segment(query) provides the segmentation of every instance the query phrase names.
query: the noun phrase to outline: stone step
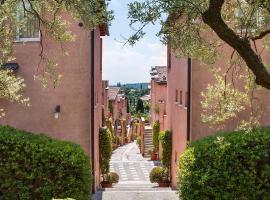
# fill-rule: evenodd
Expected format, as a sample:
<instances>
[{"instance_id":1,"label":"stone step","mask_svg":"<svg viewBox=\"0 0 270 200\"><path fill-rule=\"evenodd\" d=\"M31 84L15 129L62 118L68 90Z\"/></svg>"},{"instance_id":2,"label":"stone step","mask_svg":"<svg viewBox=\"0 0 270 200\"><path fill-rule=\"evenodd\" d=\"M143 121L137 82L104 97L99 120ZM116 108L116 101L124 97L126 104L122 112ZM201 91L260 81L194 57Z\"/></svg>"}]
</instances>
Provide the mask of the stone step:
<instances>
[{"instance_id":1,"label":"stone step","mask_svg":"<svg viewBox=\"0 0 270 200\"><path fill-rule=\"evenodd\" d=\"M178 196L176 191L143 191L137 190L139 191L99 191L93 196L93 200L179 200Z\"/></svg>"}]
</instances>

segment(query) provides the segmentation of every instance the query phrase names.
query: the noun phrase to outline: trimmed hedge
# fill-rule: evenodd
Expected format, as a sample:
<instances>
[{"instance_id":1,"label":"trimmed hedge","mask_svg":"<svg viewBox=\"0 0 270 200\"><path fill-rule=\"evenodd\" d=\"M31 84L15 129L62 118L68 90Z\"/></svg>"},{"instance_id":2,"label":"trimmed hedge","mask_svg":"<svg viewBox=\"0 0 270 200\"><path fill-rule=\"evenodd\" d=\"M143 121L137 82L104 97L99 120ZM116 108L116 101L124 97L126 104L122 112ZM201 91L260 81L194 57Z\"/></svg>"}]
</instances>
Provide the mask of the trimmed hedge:
<instances>
[{"instance_id":1,"label":"trimmed hedge","mask_svg":"<svg viewBox=\"0 0 270 200\"><path fill-rule=\"evenodd\" d=\"M160 127L160 123L158 120L154 122L153 127L153 132L152 139L155 153L156 152L158 152L159 148L159 137Z\"/></svg>"},{"instance_id":2,"label":"trimmed hedge","mask_svg":"<svg viewBox=\"0 0 270 200\"><path fill-rule=\"evenodd\" d=\"M91 186L92 180L90 160L79 145L68 142L52 139L44 135L37 135L27 132L15 129L8 126L0 126L0 200L7 200L16 199L25 200L35 199L42 200L50 200L53 198L73 198L77 200L82 200L91 199Z\"/></svg>"},{"instance_id":3,"label":"trimmed hedge","mask_svg":"<svg viewBox=\"0 0 270 200\"><path fill-rule=\"evenodd\" d=\"M112 140L111 133L108 129L104 128L100 128L99 135L99 139L100 157L100 164L101 172L103 175L109 173L110 167L109 163L112 155Z\"/></svg>"},{"instance_id":4,"label":"trimmed hedge","mask_svg":"<svg viewBox=\"0 0 270 200\"><path fill-rule=\"evenodd\" d=\"M171 165L172 147L172 132L168 130L162 132L160 132L159 139L161 143L162 147L162 158L161 160L162 164L165 168L170 169Z\"/></svg>"},{"instance_id":5,"label":"trimmed hedge","mask_svg":"<svg viewBox=\"0 0 270 200\"><path fill-rule=\"evenodd\" d=\"M270 200L270 128L260 128L247 133L243 131L237 132L222 133L215 136L206 137L191 144L191 145L181 156L179 162L178 181L179 193L182 200L220 199L221 200L226 199L253 200Z\"/></svg>"}]
</instances>

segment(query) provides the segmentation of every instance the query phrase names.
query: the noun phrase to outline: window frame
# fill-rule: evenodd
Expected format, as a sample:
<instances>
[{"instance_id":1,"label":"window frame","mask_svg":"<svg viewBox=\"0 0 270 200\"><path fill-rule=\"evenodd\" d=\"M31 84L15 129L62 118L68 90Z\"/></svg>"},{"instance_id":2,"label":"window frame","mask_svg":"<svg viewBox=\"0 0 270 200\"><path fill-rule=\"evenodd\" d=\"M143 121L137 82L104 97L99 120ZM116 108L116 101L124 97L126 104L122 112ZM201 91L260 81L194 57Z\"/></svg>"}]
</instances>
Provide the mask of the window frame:
<instances>
[{"instance_id":1,"label":"window frame","mask_svg":"<svg viewBox=\"0 0 270 200\"><path fill-rule=\"evenodd\" d=\"M38 33L38 37L31 37L27 38L29 37L21 38L20 35L20 29L18 26L16 32L16 37L15 41L16 43L27 42L40 42L41 40L41 31L39 28ZM18 9L17 12L17 17L16 15L18 22L20 19L20 17Z\"/></svg>"},{"instance_id":2,"label":"window frame","mask_svg":"<svg viewBox=\"0 0 270 200\"><path fill-rule=\"evenodd\" d=\"M182 107L183 103L183 91L181 89L179 95L180 100L179 101L179 105L181 105Z\"/></svg>"}]
</instances>

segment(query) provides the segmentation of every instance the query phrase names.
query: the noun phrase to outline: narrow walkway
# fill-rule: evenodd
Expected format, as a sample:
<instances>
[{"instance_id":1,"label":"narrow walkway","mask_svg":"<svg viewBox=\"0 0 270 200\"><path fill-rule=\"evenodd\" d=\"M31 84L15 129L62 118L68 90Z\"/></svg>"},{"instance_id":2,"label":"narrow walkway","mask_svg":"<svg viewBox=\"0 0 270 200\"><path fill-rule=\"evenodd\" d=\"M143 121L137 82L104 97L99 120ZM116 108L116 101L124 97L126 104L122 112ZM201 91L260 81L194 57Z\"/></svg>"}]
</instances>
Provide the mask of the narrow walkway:
<instances>
[{"instance_id":1,"label":"narrow walkway","mask_svg":"<svg viewBox=\"0 0 270 200\"><path fill-rule=\"evenodd\" d=\"M157 184L152 184L149 180L149 174L152 169L160 163L154 162L142 157L138 148L135 142L123 146L114 151L110 164L110 170L118 173L120 177L120 182L112 188L108 188L98 192L94 196L93 200L178 200L176 192L171 190L171 188L161 188L157 187Z\"/></svg>"}]
</instances>

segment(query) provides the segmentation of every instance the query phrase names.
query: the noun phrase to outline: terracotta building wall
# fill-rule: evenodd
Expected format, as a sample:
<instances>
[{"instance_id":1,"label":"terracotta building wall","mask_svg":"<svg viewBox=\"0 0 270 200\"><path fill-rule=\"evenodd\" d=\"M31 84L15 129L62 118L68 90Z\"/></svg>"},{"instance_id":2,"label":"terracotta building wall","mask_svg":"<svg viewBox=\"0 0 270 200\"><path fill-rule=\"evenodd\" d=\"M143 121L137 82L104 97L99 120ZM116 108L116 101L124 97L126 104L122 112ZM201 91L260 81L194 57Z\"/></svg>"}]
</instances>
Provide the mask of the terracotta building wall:
<instances>
[{"instance_id":1,"label":"terracotta building wall","mask_svg":"<svg viewBox=\"0 0 270 200\"><path fill-rule=\"evenodd\" d=\"M164 114L165 116L166 114L166 110L167 92L167 85L163 83L164 84L160 84L155 81L157 80L152 79L151 82L151 120L153 124L156 120L160 120L161 130L164 130L165 124ZM156 107L160 108L159 109L159 113L156 112Z\"/></svg>"},{"instance_id":2,"label":"terracotta building wall","mask_svg":"<svg viewBox=\"0 0 270 200\"><path fill-rule=\"evenodd\" d=\"M109 113L109 109L108 105L109 107L108 91L108 86L109 84L107 80L103 80L102 89L102 98L103 112L104 118L107 118Z\"/></svg>"},{"instance_id":3,"label":"terracotta building wall","mask_svg":"<svg viewBox=\"0 0 270 200\"><path fill-rule=\"evenodd\" d=\"M89 117L90 111L89 109L90 95L89 87L90 83L90 37L89 33L78 27L77 22L71 23L71 30L76 34L77 38L75 42L63 44L64 49L68 51L70 56L62 57L59 52L62 52L61 47L50 40L46 39L45 54L49 54L50 57L56 58L60 72L63 76L61 83L58 87L54 88L50 85L46 88L43 88L38 80L34 80L35 73L38 69L37 67L40 60L39 54L41 49L38 42L16 43L15 50L16 61L20 66L18 75L24 78L27 86L24 91L24 95L30 98L31 107L26 107L19 104L1 101L1 106L6 110L6 116L0 122L2 124L8 124L18 128L38 133L42 132L56 138L73 141L81 145L88 154L90 153L90 142ZM61 105L61 111L59 119L55 119L53 113L57 105Z\"/></svg>"},{"instance_id":4,"label":"terracotta building wall","mask_svg":"<svg viewBox=\"0 0 270 200\"><path fill-rule=\"evenodd\" d=\"M39 53L41 52L40 43L36 42L16 43L14 53L17 59L16 60L20 67L17 73L19 76L23 77L27 86L23 93L26 97L30 97L31 107L26 107L19 104L1 100L0 107L5 109L6 116L0 120L1 125L7 124L17 128L37 133L44 133L51 137L74 142L80 145L88 155L92 155L91 148L91 133L90 126L91 100L90 96L91 72L91 33L87 31L82 27L78 27L78 23L68 16L64 17L71 22L71 30L76 36L76 42L63 43L62 47L44 36L44 54L49 57L55 59L59 66L59 71L63 76L60 85L55 88L50 84L47 88L43 88L38 80L34 80L34 76L36 72L42 69L41 67L37 68L40 61ZM98 161L99 157L98 144L98 130L101 123L101 111L100 107L101 97L101 67L100 60L101 44L99 30L95 30L95 77L95 91L97 99L95 107L95 130L94 134L95 144L95 151L93 156L95 161L94 169L96 180L96 188L99 184L99 168ZM54 113L56 105L60 105L61 112L58 119L54 119ZM69 56L62 57L62 48L69 52Z\"/></svg>"},{"instance_id":5,"label":"terracotta building wall","mask_svg":"<svg viewBox=\"0 0 270 200\"><path fill-rule=\"evenodd\" d=\"M184 105L186 101L185 94L188 90L188 58L177 58L172 55L171 59L169 56L171 65L168 69L168 85L167 120L167 128L171 130L173 135L172 138L172 186L176 188L177 179L176 175L177 167L177 157L179 157L186 147L187 137L187 110ZM206 136L214 134L221 130L208 127L210 126L202 122L201 114L202 112L201 103L202 99L201 92L204 91L209 83L214 83L214 78L212 73L208 71L206 67L201 65L198 60L193 59L191 63L191 103L190 130L191 142ZM255 96L259 99L262 106L263 116L261 123L263 127L270 124L270 117L269 113L270 103L270 91L263 89L258 92L255 92ZM240 120L247 119L247 117L250 110L243 112L238 117L226 123L223 131L230 131L235 129ZM223 46L222 50L224 57L216 62L214 66L219 67L224 70L227 68L227 59L229 61L232 50L229 48ZM183 91L182 100L183 106L180 106L176 101L176 90L178 90L178 96L181 90ZM270 63L270 56L264 53L264 60L268 63ZM236 87L240 88L244 86L240 83L236 83ZM179 103L180 98L179 96L178 101Z\"/></svg>"},{"instance_id":6,"label":"terracotta building wall","mask_svg":"<svg viewBox=\"0 0 270 200\"><path fill-rule=\"evenodd\" d=\"M101 33L99 29L94 30L94 51L95 49L94 56L94 100L95 98L94 105L94 145L93 150L94 148L94 154L92 151L92 156L94 156L94 164L93 168L94 168L95 181L95 185L98 186L100 183L100 175L99 154L99 130L102 125L102 42Z\"/></svg>"},{"instance_id":7,"label":"terracotta building wall","mask_svg":"<svg viewBox=\"0 0 270 200\"><path fill-rule=\"evenodd\" d=\"M178 59L172 55L171 60L171 65L168 65L168 76L167 85L168 89L167 106L167 122L166 129L172 130L172 169L171 167L172 173L172 186L176 189L177 179L176 174L179 155L183 152L186 147L187 137L187 110L185 106L185 95L187 91L187 58ZM182 91L182 97L180 96ZM182 98L182 100L179 99Z\"/></svg>"},{"instance_id":8,"label":"terracotta building wall","mask_svg":"<svg viewBox=\"0 0 270 200\"><path fill-rule=\"evenodd\" d=\"M220 131L215 128L211 128L206 124L202 122L201 115L202 111L201 104L202 99L201 92L204 91L209 83L214 83L215 81L212 73L208 71L206 67L201 65L198 60L192 60L192 83L191 100L192 98L191 107L192 112L191 117L191 140L193 141L205 136L214 134L218 131ZM263 111L263 115L261 123L262 127L270 124L270 109L269 111L270 105L270 90L262 89L254 93L255 97L259 100L260 107L261 106ZM250 110L247 110L240 113L238 117L226 122L224 127L222 131L228 131L235 130L241 120L245 119L246 121L249 117ZM224 72L228 65L228 59L229 61L233 50L227 46L223 46L222 51L223 57L216 62L213 66L216 67L220 67ZM263 55L263 59L266 63L270 64L270 56L265 52ZM243 84L238 81L234 84L236 88L242 88ZM258 44L258 51L262 51Z\"/></svg>"}]
</instances>

